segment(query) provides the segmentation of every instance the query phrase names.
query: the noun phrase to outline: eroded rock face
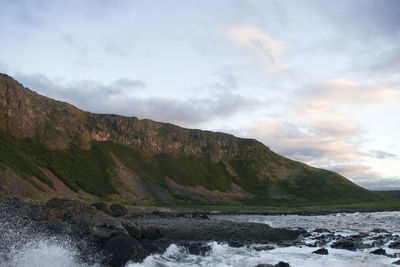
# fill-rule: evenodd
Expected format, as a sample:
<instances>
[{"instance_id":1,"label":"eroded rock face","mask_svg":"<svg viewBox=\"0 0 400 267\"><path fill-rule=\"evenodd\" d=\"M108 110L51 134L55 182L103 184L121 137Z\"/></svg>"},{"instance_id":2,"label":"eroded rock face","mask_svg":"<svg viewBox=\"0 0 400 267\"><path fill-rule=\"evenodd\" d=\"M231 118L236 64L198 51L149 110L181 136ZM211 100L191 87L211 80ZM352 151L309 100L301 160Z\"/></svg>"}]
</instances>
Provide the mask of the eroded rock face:
<instances>
[{"instance_id":1,"label":"eroded rock face","mask_svg":"<svg viewBox=\"0 0 400 267\"><path fill-rule=\"evenodd\" d=\"M75 200L63 199L54 198L44 203L43 208L46 214L50 220L59 220L73 217L74 216L82 213L86 213L89 211L87 203Z\"/></svg>"}]
</instances>

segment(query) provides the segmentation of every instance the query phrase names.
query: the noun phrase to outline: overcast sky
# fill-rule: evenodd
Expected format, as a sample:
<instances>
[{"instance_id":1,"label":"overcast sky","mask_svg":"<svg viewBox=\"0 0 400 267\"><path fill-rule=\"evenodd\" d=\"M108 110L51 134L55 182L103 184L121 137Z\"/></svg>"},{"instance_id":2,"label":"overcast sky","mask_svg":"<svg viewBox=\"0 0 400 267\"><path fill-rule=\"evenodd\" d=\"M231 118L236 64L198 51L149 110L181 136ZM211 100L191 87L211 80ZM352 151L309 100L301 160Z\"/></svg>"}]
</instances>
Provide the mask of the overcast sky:
<instances>
[{"instance_id":1,"label":"overcast sky","mask_svg":"<svg viewBox=\"0 0 400 267\"><path fill-rule=\"evenodd\" d=\"M46 0L0 0L0 72L9 74L33 90L50 97L69 102L84 110L101 113L114 113L174 123L181 126L226 132L242 137L256 138L276 152L311 165L336 171L357 183L370 189L400 189L400 0L271 1L199 0L164 1L72 0L68 1Z\"/></svg>"}]
</instances>

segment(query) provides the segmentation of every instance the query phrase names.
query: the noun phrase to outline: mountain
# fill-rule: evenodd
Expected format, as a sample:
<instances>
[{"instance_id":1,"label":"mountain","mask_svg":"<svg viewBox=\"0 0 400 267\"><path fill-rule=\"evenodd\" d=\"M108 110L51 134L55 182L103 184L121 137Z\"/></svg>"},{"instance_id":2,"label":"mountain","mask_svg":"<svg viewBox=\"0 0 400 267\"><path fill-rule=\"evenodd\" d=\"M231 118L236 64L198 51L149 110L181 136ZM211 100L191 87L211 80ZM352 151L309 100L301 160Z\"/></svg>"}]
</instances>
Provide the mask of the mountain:
<instances>
[{"instance_id":1,"label":"mountain","mask_svg":"<svg viewBox=\"0 0 400 267\"><path fill-rule=\"evenodd\" d=\"M365 201L377 198L375 194L353 183L336 173L311 167L305 164L288 159L275 153L257 140L238 138L232 135L222 133L182 128L171 124L109 114L95 114L83 111L69 104L51 99L33 92L7 75L0 74L0 196L12 195L24 198L45 199L56 196L79 198L103 198L130 201L147 199L166 202L195 200L204 201L275 201L336 202Z\"/></svg>"}]
</instances>

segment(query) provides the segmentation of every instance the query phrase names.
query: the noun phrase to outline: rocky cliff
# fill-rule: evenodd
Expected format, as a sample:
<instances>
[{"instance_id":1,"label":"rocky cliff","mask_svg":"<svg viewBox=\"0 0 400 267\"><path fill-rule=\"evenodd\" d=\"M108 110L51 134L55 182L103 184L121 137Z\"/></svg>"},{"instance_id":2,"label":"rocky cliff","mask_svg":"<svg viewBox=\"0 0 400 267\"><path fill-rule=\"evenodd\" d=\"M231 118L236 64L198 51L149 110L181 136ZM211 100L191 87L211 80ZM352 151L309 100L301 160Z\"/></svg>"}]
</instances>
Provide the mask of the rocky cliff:
<instances>
[{"instance_id":1,"label":"rocky cliff","mask_svg":"<svg viewBox=\"0 0 400 267\"><path fill-rule=\"evenodd\" d=\"M336 173L314 168L278 155L256 140L239 138L228 134L182 128L171 124L107 114L95 114L83 111L67 103L57 101L40 95L28 89L7 75L0 74L0 194L5 195L15 195L28 198L47 198L55 196L62 196L86 198L93 197L121 198L125 200L145 199L163 201L193 199L203 201L262 200L311 201L343 201L366 200L377 198L374 194L352 183Z\"/></svg>"}]
</instances>

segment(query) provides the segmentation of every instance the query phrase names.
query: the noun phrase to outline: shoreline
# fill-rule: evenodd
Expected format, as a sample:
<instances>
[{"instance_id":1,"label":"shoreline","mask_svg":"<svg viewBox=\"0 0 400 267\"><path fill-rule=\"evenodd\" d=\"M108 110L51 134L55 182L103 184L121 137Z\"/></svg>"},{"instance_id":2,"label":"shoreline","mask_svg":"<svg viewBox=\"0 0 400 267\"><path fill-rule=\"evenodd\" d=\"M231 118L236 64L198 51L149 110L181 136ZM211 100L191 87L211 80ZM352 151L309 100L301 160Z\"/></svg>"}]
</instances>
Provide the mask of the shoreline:
<instances>
[{"instance_id":1,"label":"shoreline","mask_svg":"<svg viewBox=\"0 0 400 267\"><path fill-rule=\"evenodd\" d=\"M263 215L267 216L292 215L313 216L334 214L345 213L366 213L383 212L387 212L400 211L400 207L398 208L335 208L331 209L311 210L298 211L292 210L281 211L271 210L250 210L228 209L206 209L202 208L170 207L148 206L127 206L130 212L140 215L141 214L145 215L154 212L161 212L171 214L171 215L184 214L200 213L210 215Z\"/></svg>"},{"instance_id":2,"label":"shoreline","mask_svg":"<svg viewBox=\"0 0 400 267\"><path fill-rule=\"evenodd\" d=\"M210 210L202 211L198 209L133 206L129 207L119 204L109 204L102 202L89 204L77 200L59 199L52 199L46 202L28 202L13 198L0 200L0 228L4 231L4 235L0 235L1 252L0 256L12 254L12 247L23 247L26 242L45 240L68 240L78 252L79 260L90 265L99 264L106 267L123 267L129 262L141 263L146 257L157 254L161 255L172 245L180 246L191 255L205 256L212 252L212 248L209 242L226 243L229 247L244 247L258 251L271 250L281 247L310 247L315 248L315 253L325 253L328 248L355 251L362 249L370 249L387 256L397 258L400 254L387 254L383 248L386 243L400 249L400 237L382 229L374 229L364 233L355 233L349 236L343 236L339 233L322 228L313 229L284 227L272 227L266 224L246 221L242 222L226 220L220 220L209 215L286 215L290 214L311 215L322 215L342 212L353 213L358 211L354 209L305 212L278 212L226 210L222 211ZM366 239L374 238L374 243L365 243ZM268 262L266 266L279 266L272 262Z\"/></svg>"}]
</instances>

